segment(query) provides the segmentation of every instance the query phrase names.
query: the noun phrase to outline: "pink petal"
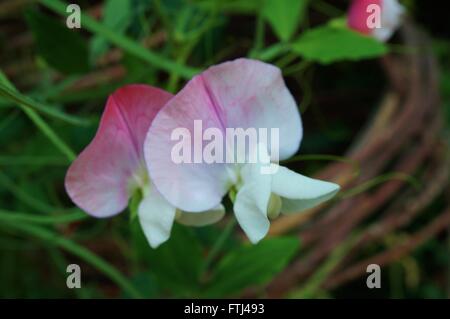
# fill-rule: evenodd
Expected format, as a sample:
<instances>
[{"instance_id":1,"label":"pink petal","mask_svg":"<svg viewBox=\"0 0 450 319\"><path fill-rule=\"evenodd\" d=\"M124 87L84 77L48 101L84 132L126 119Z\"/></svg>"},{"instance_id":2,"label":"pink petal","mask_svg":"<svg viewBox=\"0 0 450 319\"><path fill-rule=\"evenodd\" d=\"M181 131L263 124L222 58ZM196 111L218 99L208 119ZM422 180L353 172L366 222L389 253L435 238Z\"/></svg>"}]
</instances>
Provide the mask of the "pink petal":
<instances>
[{"instance_id":1,"label":"pink petal","mask_svg":"<svg viewBox=\"0 0 450 319\"><path fill-rule=\"evenodd\" d=\"M127 205L129 197L129 190L133 183L132 177L136 176L135 182L139 182L138 171L143 164L143 143L147 130L156 114L171 97L170 93L145 85L129 85L119 89L109 97L101 119L99 128L93 140L72 164L67 173L65 181L66 190L73 202L78 206L90 214L97 217L107 217L121 212Z\"/></svg>"},{"instance_id":2,"label":"pink petal","mask_svg":"<svg viewBox=\"0 0 450 319\"><path fill-rule=\"evenodd\" d=\"M348 18L348 26L352 29L361 33L368 35L372 34L373 30L368 27L367 22L368 18L371 13L367 11L368 5L375 4L381 7L382 5L382 0L353 0L349 9Z\"/></svg>"},{"instance_id":3,"label":"pink petal","mask_svg":"<svg viewBox=\"0 0 450 319\"><path fill-rule=\"evenodd\" d=\"M210 209L218 205L233 180L233 168L226 164L175 164L171 158L171 150L177 142L170 139L172 131L177 128L187 128L191 133L191 145L194 145L193 130L194 120L202 120L204 129L211 127L216 128L224 132L225 128L267 128L278 128L280 139L279 151L281 159L289 157L297 151L302 137L302 125L296 103L284 83L279 69L266 63L247 59L239 59L214 66L192 79L158 114L149 131L144 149L148 168L153 181L161 193L174 205L184 210L195 212Z\"/></svg>"},{"instance_id":4,"label":"pink petal","mask_svg":"<svg viewBox=\"0 0 450 319\"><path fill-rule=\"evenodd\" d=\"M183 210L191 212L198 212L212 209L220 203L227 190L227 174L223 164L212 164L184 163L178 164L173 161L171 155L173 147L179 142L171 140L172 131L179 128L187 128L191 136L191 159L194 160L194 120L202 120L203 130L209 127L223 129L220 122L221 110L215 109L204 86L203 77L200 75L193 78L157 115L150 128L144 146L145 157L149 173L154 184L166 199L175 206Z\"/></svg>"},{"instance_id":5,"label":"pink petal","mask_svg":"<svg viewBox=\"0 0 450 319\"><path fill-rule=\"evenodd\" d=\"M302 127L300 115L295 101L284 82L280 69L272 65L255 60L241 58L236 60L224 63L210 68L203 73L204 82L206 83L211 95L215 98L223 113L223 121L229 128L265 128L269 130L273 128L279 129L279 144L280 159L287 159L297 152L302 138Z\"/></svg>"}]
</instances>

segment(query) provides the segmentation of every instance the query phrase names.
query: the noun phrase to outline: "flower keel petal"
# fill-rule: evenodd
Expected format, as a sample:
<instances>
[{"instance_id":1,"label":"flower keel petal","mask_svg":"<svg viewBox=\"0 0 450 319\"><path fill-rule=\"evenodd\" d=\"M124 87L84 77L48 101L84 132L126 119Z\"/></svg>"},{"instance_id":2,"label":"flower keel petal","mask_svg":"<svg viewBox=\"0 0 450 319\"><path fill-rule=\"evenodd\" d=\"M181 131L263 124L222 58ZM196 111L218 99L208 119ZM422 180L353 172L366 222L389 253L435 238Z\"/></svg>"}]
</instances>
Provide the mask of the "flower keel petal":
<instances>
[{"instance_id":1,"label":"flower keel petal","mask_svg":"<svg viewBox=\"0 0 450 319\"><path fill-rule=\"evenodd\" d=\"M151 247L156 248L169 239L173 223L175 218L176 208L167 202L153 186L149 193L142 200L138 208L138 215L141 226L146 237Z\"/></svg>"},{"instance_id":2,"label":"flower keel petal","mask_svg":"<svg viewBox=\"0 0 450 319\"><path fill-rule=\"evenodd\" d=\"M277 172L273 175L272 182L272 192L282 197L282 213L293 213L302 211L306 209L311 208L333 197L339 190L340 186L336 184L307 177L297 173L284 167L280 166Z\"/></svg>"},{"instance_id":3,"label":"flower keel petal","mask_svg":"<svg viewBox=\"0 0 450 319\"><path fill-rule=\"evenodd\" d=\"M261 173L261 165L257 164L246 164L242 170L243 185L237 193L234 205L234 212L238 222L252 243L256 243L266 236L270 227L270 223L267 215L267 211L271 193L271 175Z\"/></svg>"},{"instance_id":4,"label":"flower keel petal","mask_svg":"<svg viewBox=\"0 0 450 319\"><path fill-rule=\"evenodd\" d=\"M155 115L169 99L171 95L159 89L144 85L130 85L122 88L113 93L109 98L102 116L99 128L93 140L72 164L67 173L65 180L65 187L68 194L75 204L90 214L97 217L108 217L119 213L127 206L132 182L139 183L138 169L142 166L143 158L142 151L143 137ZM132 177L137 177L133 182Z\"/></svg>"}]
</instances>

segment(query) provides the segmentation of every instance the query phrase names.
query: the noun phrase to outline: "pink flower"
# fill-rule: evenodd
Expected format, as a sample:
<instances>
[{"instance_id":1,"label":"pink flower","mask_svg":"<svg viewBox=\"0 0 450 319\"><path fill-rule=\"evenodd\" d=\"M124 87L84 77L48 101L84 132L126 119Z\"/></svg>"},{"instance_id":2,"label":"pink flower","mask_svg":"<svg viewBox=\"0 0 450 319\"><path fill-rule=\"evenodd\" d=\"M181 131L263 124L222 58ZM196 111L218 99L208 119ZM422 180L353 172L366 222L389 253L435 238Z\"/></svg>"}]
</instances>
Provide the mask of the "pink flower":
<instances>
[{"instance_id":1,"label":"pink flower","mask_svg":"<svg viewBox=\"0 0 450 319\"><path fill-rule=\"evenodd\" d=\"M353 0L350 7L348 15L348 26L353 29L361 33L372 36L381 41L387 41L393 34L400 25L405 11L403 6L396 0Z\"/></svg>"},{"instance_id":2,"label":"pink flower","mask_svg":"<svg viewBox=\"0 0 450 319\"><path fill-rule=\"evenodd\" d=\"M219 203L208 212L192 214L180 211L166 201L152 184L147 172L144 162L143 147L145 138L151 123L160 109L171 99L172 95L162 90L145 85L129 85L119 89L109 97L97 133L93 140L72 164L67 173L65 181L66 190L73 202L92 216L101 218L116 215L125 209L131 196L138 190L142 193L143 199L138 208L138 217L144 232L151 246L156 247L169 238L172 225L176 217L179 222L191 225L203 225L218 221L224 214L224 209ZM151 153L151 149L146 152Z\"/></svg>"},{"instance_id":3,"label":"pink flower","mask_svg":"<svg viewBox=\"0 0 450 319\"><path fill-rule=\"evenodd\" d=\"M298 151L302 137L302 124L296 103L285 85L280 70L272 65L249 59L236 59L210 68L195 77L173 98L161 110L152 123L145 142L144 151L148 170L154 184L161 194L173 205L188 212L200 212L217 207L228 192L235 193L234 212L239 223L252 242L256 243L266 235L270 226L269 218L274 218L280 213L295 213L317 205L333 197L339 191L339 185L306 177L277 164L272 164L273 174L262 174L263 163L222 163L216 162L178 163L173 160L173 152L179 142L174 140L173 133L181 128L191 134L184 136L192 145L200 142L195 137L195 122L202 121L204 132L211 128L226 135L227 128L255 129L266 128L279 129L279 142L277 146L280 159L287 159ZM258 140L258 151L272 156L276 150L265 140ZM227 144L224 151L235 148ZM245 152L246 159L253 150Z\"/></svg>"}]
</instances>

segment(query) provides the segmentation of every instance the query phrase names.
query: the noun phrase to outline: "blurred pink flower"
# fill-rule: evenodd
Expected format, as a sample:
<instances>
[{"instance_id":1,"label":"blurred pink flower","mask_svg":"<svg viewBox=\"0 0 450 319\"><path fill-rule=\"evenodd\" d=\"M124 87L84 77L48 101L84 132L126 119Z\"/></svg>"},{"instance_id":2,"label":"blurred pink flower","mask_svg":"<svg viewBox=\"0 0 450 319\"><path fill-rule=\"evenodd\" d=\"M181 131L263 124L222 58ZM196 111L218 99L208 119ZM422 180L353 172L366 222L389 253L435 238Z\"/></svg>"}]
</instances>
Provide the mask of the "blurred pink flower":
<instances>
[{"instance_id":1,"label":"blurred pink flower","mask_svg":"<svg viewBox=\"0 0 450 319\"><path fill-rule=\"evenodd\" d=\"M381 41L386 41L390 38L400 25L405 11L403 6L396 0L353 0L349 9L348 16L348 26L353 29L361 33L372 36ZM379 14L379 25L376 25L377 17L378 12Z\"/></svg>"},{"instance_id":2,"label":"blurred pink flower","mask_svg":"<svg viewBox=\"0 0 450 319\"><path fill-rule=\"evenodd\" d=\"M137 191L141 191L143 198L138 208L138 218L145 234L151 246L156 247L169 238L175 216L179 222L191 225L201 225L217 222L224 214L224 209L219 203L209 212L191 214L179 211L165 200L155 188L149 178L144 162L143 148L145 137L152 121L160 109L172 98L171 94L159 89L145 85L129 85L119 89L110 96L101 119L99 128L93 140L70 166L65 179L66 190L73 202L92 216L101 218L116 215L125 209L131 196Z\"/></svg>"},{"instance_id":3,"label":"blurred pink flower","mask_svg":"<svg viewBox=\"0 0 450 319\"><path fill-rule=\"evenodd\" d=\"M189 212L199 212L211 209L220 204L224 195L229 191L236 192L234 204L234 212L239 223L251 241L255 244L267 234L270 225L269 218L274 218L280 213L295 213L314 206L333 197L339 191L339 185L306 177L273 163L273 174L263 174L261 170L262 163L175 163L172 158L172 153L175 143L171 136L175 129L185 128L194 135L194 121L202 121L204 128L214 128L223 132L228 128L279 128L279 156L283 161L297 152L302 138L302 127L300 115L295 101L285 85L280 70L274 66L254 60L238 59L233 61L214 66L196 76L173 98L164 107L155 118L148 133L144 147L145 158L152 181L161 194L173 205ZM270 155L270 145L265 144L259 147L266 155Z\"/></svg>"}]
</instances>

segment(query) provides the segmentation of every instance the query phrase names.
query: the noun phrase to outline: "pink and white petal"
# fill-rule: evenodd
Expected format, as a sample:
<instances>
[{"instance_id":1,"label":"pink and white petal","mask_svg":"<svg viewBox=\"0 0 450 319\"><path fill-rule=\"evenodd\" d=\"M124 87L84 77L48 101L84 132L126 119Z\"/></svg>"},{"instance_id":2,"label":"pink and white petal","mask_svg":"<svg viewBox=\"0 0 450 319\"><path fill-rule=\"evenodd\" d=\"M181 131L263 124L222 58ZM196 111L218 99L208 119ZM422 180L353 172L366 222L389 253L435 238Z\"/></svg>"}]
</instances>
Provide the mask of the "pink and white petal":
<instances>
[{"instance_id":1,"label":"pink and white petal","mask_svg":"<svg viewBox=\"0 0 450 319\"><path fill-rule=\"evenodd\" d=\"M247 59L238 59L233 61L214 66L192 79L161 111L155 119L148 133L144 149L146 161L150 175L159 191L175 206L183 210L195 212L208 210L219 204L230 185L234 182L233 168L225 164L176 163L171 156L172 151L179 140L171 140L172 133L177 129L187 129L190 134L190 146L195 145L202 137L194 138L194 121L202 121L203 131L209 128L214 128L222 132L225 137L225 128L252 128L279 129L280 142L277 148L281 159L289 157L297 151L301 140L302 130L300 116L295 102L285 85L279 69L266 63ZM193 146L188 157L194 162L195 152L201 157ZM208 143L203 141L203 145Z\"/></svg>"},{"instance_id":2,"label":"pink and white petal","mask_svg":"<svg viewBox=\"0 0 450 319\"><path fill-rule=\"evenodd\" d=\"M128 125L131 136L137 146L139 156L142 160L144 159L143 148L144 142L149 128L156 115L173 96L172 94L158 88L143 84L134 84L130 85L127 85L117 90L112 96L122 113L125 124Z\"/></svg>"},{"instance_id":3,"label":"pink and white petal","mask_svg":"<svg viewBox=\"0 0 450 319\"><path fill-rule=\"evenodd\" d=\"M381 41L388 41L399 27L402 22L405 11L404 7L396 0L383 0L382 12L381 17L381 28L373 30L373 36Z\"/></svg>"},{"instance_id":4,"label":"pink and white petal","mask_svg":"<svg viewBox=\"0 0 450 319\"><path fill-rule=\"evenodd\" d=\"M287 214L299 212L313 207L325 201L330 199L339 191L340 187L339 185L333 183L310 178L297 173L284 167L280 166L276 173L272 177L272 192L282 197L282 212Z\"/></svg>"},{"instance_id":5,"label":"pink and white petal","mask_svg":"<svg viewBox=\"0 0 450 319\"><path fill-rule=\"evenodd\" d=\"M372 34L374 30L370 28L367 22L369 17L372 13L367 10L370 5L377 5L383 10L382 4L383 0L353 0L350 6L348 14L348 25L350 28L363 34L370 35Z\"/></svg>"},{"instance_id":6,"label":"pink and white petal","mask_svg":"<svg viewBox=\"0 0 450 319\"><path fill-rule=\"evenodd\" d=\"M221 204L211 210L203 212L191 213L193 212L182 212L176 219L176 221L184 225L191 226L195 226L199 227L208 225L213 224L219 221L223 218L225 214L225 207Z\"/></svg>"},{"instance_id":7,"label":"pink and white petal","mask_svg":"<svg viewBox=\"0 0 450 319\"><path fill-rule=\"evenodd\" d=\"M252 243L256 243L266 236L270 227L270 223L267 214L268 206L271 194L271 186L272 174L261 174L261 165L256 163L257 164L245 164L241 171L241 175L243 183L242 187L238 190L234 204L234 211L237 221Z\"/></svg>"},{"instance_id":8,"label":"pink and white petal","mask_svg":"<svg viewBox=\"0 0 450 319\"><path fill-rule=\"evenodd\" d=\"M176 212L176 208L166 201L156 189L152 187L147 195L145 195L138 207L138 215L140 224L149 243L152 248L156 248L169 239Z\"/></svg>"},{"instance_id":9,"label":"pink and white petal","mask_svg":"<svg viewBox=\"0 0 450 319\"><path fill-rule=\"evenodd\" d=\"M203 129L200 134L208 128L214 128L223 133L222 117L221 110L216 107L205 89L204 82L202 76L196 76L159 112L152 124L147 136L144 146L145 157L149 173L153 182L161 193L170 203L184 211L199 212L214 208L220 203L229 186L229 178L225 164L219 163L208 164L204 163L194 163L195 157L199 157L200 161L203 159L201 149L204 144L202 136L194 136L194 121L201 121ZM190 162L177 162L172 156L172 150L180 141L176 139L172 140L172 133L179 129L187 130L187 141L192 149L186 151ZM199 143L198 148L194 147Z\"/></svg>"},{"instance_id":10,"label":"pink and white petal","mask_svg":"<svg viewBox=\"0 0 450 319\"><path fill-rule=\"evenodd\" d=\"M152 87L141 85L130 85L118 90L109 97L101 119L99 128L93 140L70 166L65 179L65 187L69 196L76 205L95 217L106 217L114 215L122 211L127 205L129 197L129 192L134 176L137 180L143 176L135 176L138 172L143 163L142 152L142 133L145 127L149 127L154 115L164 104L170 98L170 94Z\"/></svg>"},{"instance_id":11,"label":"pink and white petal","mask_svg":"<svg viewBox=\"0 0 450 319\"><path fill-rule=\"evenodd\" d=\"M201 74L205 88L216 106L217 112L222 118L227 128L243 128L268 129L269 133L272 128L279 129L279 159L287 159L297 152L302 138L302 125L299 111L295 101L284 82L280 69L272 65L252 59L241 58L211 67ZM270 139L267 145L270 153Z\"/></svg>"}]
</instances>

